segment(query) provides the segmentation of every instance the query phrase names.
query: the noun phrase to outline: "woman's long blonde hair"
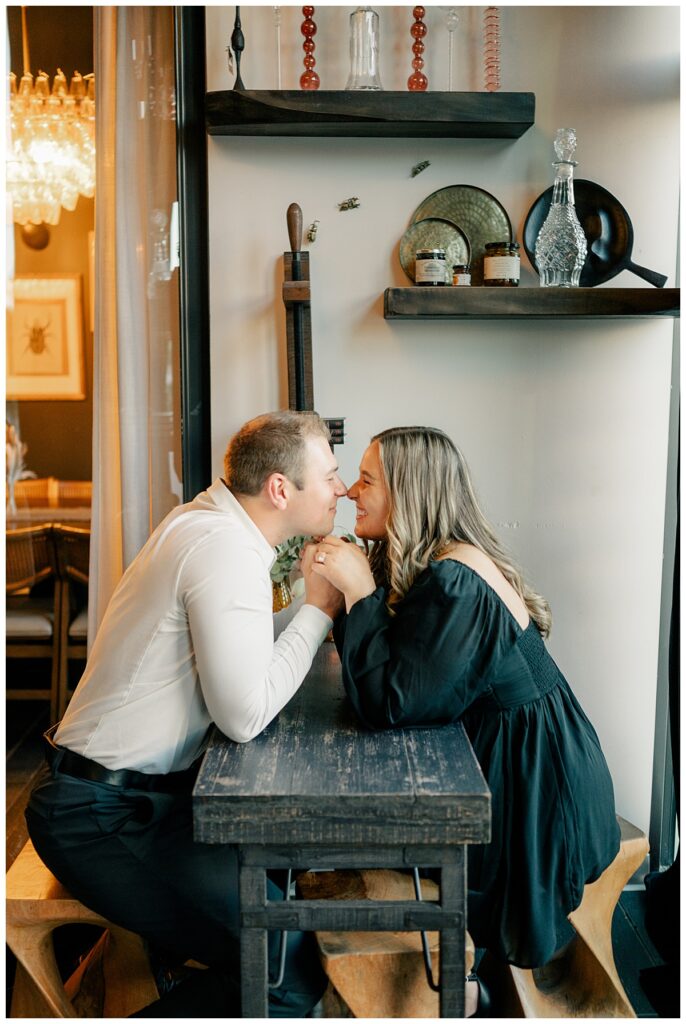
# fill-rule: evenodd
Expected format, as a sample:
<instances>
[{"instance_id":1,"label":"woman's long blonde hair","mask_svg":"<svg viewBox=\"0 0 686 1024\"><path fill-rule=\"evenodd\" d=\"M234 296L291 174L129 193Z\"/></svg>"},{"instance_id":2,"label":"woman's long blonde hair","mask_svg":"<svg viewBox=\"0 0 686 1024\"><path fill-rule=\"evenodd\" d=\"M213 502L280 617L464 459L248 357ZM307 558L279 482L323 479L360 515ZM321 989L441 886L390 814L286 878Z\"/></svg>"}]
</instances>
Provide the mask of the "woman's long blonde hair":
<instances>
[{"instance_id":1,"label":"woman's long blonde hair","mask_svg":"<svg viewBox=\"0 0 686 1024\"><path fill-rule=\"evenodd\" d=\"M513 564L478 505L465 459L447 435L439 429L423 427L397 427L383 431L371 439L378 442L380 459L389 501L386 538L373 546L370 561L377 583L382 583L390 589L389 607L401 600L426 566L454 542L470 543L491 558L525 604L531 617L544 637L550 633L552 618L547 601L525 583L518 568Z\"/></svg>"}]
</instances>

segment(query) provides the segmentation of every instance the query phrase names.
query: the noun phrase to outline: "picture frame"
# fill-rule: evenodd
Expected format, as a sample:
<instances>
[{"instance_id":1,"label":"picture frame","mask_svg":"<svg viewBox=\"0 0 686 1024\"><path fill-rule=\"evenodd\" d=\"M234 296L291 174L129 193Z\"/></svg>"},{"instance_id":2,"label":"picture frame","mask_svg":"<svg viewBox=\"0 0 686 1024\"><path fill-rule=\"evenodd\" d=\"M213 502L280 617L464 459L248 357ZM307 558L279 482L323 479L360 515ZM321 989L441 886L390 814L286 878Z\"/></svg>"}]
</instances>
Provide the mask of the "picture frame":
<instances>
[{"instance_id":1,"label":"picture frame","mask_svg":"<svg viewBox=\"0 0 686 1024\"><path fill-rule=\"evenodd\" d=\"M47 274L43 275L19 275L14 280L14 304L8 315L7 346L7 399L21 401L58 400L82 400L86 398L85 385L82 292L81 274Z\"/></svg>"}]
</instances>

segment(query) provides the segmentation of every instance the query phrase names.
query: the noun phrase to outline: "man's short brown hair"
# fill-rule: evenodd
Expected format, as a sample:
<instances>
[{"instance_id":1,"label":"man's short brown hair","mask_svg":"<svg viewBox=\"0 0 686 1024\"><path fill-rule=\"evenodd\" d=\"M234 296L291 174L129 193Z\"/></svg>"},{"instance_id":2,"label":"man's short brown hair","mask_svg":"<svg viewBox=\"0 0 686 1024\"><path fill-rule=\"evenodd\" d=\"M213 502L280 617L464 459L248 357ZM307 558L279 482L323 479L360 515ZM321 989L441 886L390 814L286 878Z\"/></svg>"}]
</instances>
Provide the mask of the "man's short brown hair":
<instances>
[{"instance_id":1,"label":"man's short brown hair","mask_svg":"<svg viewBox=\"0 0 686 1024\"><path fill-rule=\"evenodd\" d=\"M305 459L305 443L310 436L323 437L328 443L330 436L326 423L315 412L278 411L261 415L245 423L229 442L224 459L225 481L233 492L253 496L258 495L270 475L276 472L281 473L294 483L300 491L304 485Z\"/></svg>"}]
</instances>

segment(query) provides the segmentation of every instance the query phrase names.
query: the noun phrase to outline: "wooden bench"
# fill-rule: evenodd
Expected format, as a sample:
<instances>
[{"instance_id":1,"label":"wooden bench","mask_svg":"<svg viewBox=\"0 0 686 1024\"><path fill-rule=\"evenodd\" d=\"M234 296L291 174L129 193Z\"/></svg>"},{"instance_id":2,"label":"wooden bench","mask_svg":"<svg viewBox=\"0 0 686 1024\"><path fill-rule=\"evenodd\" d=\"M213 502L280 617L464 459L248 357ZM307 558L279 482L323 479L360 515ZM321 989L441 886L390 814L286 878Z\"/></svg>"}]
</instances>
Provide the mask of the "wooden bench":
<instances>
[{"instance_id":1,"label":"wooden bench","mask_svg":"<svg viewBox=\"0 0 686 1024\"><path fill-rule=\"evenodd\" d=\"M540 1018L611 1017L636 1017L617 972L612 947L612 917L624 887L643 862L649 851L648 839L640 830L618 815L621 832L621 843L618 855L595 882L586 885L581 905L568 916L577 933L563 954L544 967L530 970L513 967L504 968L489 958L480 970L485 982L497 989L499 1006L507 1016Z\"/></svg>"},{"instance_id":2,"label":"wooden bench","mask_svg":"<svg viewBox=\"0 0 686 1024\"><path fill-rule=\"evenodd\" d=\"M577 934L564 952L545 967L529 970L498 964L487 955L478 973L495 993L499 1015L513 1018L636 1017L619 977L613 957L611 929L613 914L624 886L645 860L650 847L644 833L620 817L621 843L617 857L594 883L586 884L581 905L568 916ZM410 933L316 932L322 965L335 991L354 1017L438 1017L438 1000L426 981L419 935ZM327 873L307 873L299 877L298 886L305 898L334 899L356 898L397 899L413 898L411 876L382 871L338 871ZM423 899L437 899L437 887L431 882L422 881ZM430 942L435 973L438 961L438 934L430 934ZM468 940L465 974L471 970L475 951Z\"/></svg>"},{"instance_id":3,"label":"wooden bench","mask_svg":"<svg viewBox=\"0 0 686 1024\"><path fill-rule=\"evenodd\" d=\"M316 935L323 967L334 989L352 1015L357 1018L430 1018L439 1016L439 995L427 983L420 932L332 932L318 931ZM297 892L306 899L379 900L411 900L415 898L412 875L390 870L339 870L330 872L309 872L298 876ZM439 936L436 931L427 933L434 978L438 982ZM430 901L438 899L438 885L424 878L421 883L422 899ZM474 946L467 935L465 957L467 974L473 968Z\"/></svg>"},{"instance_id":4,"label":"wooden bench","mask_svg":"<svg viewBox=\"0 0 686 1024\"><path fill-rule=\"evenodd\" d=\"M6 875L7 926L5 940L18 961L11 1010L11 1017L59 1018L70 1017L126 1017L159 997L141 937L111 923L76 900L57 880L42 862L29 839ZM72 976L64 984L58 971L53 945L53 931L64 924L93 924L106 930Z\"/></svg>"}]
</instances>

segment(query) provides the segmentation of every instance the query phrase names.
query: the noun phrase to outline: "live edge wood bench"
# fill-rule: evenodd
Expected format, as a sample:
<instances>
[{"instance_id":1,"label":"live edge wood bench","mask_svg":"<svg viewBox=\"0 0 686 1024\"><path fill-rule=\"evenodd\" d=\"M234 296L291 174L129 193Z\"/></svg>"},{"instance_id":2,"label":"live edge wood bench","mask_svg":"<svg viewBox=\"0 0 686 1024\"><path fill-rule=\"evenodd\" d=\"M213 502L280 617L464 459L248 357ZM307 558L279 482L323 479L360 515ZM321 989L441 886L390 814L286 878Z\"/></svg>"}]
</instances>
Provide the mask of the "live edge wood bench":
<instances>
[{"instance_id":1,"label":"live edge wood bench","mask_svg":"<svg viewBox=\"0 0 686 1024\"><path fill-rule=\"evenodd\" d=\"M586 885L581 905L568 916L577 934L562 955L544 967L532 970L503 966L487 956L478 970L495 995L498 1015L510 1018L589 1018L636 1017L619 978L613 956L611 927L613 914L624 886L643 862L649 850L645 834L620 817L621 845L616 858L595 882ZM340 1002L336 1005L334 996L329 996L332 1010L327 1016L430 1018L438 1016L438 999L427 983L419 937L408 932L376 934L318 931L316 935L322 964ZM412 879L407 874L378 871L308 872L298 878L298 887L307 898L402 898L412 891ZM436 899L436 887L431 881L422 880L422 898ZM440 940L435 932L428 936L432 958L436 959ZM468 950L467 971L471 964Z\"/></svg>"},{"instance_id":2,"label":"live edge wood bench","mask_svg":"<svg viewBox=\"0 0 686 1024\"><path fill-rule=\"evenodd\" d=\"M241 975L243 1017L266 1018L268 1001L267 930L401 932L422 930L440 933L440 952L435 969L440 978L439 1009L444 1018L464 1015L466 892L465 844L490 841L490 794L462 725L430 729L405 729L371 732L359 725L341 687L339 659L332 645L323 644L301 689L267 730L249 744L237 745L216 733L207 752L194 789L194 825L196 841L237 845L240 877ZM268 901L266 897L266 869L406 869L413 866L438 868L440 872L440 899L418 902L414 898Z\"/></svg>"},{"instance_id":3,"label":"live edge wood bench","mask_svg":"<svg viewBox=\"0 0 686 1024\"><path fill-rule=\"evenodd\" d=\"M111 923L82 904L64 888L41 861L29 840L8 871L6 878L6 942L18 960L11 1009L12 1018L126 1017L158 998L158 993L140 937ZM89 924L105 930L70 978L63 984L57 966L53 944L53 931L66 924Z\"/></svg>"},{"instance_id":4,"label":"live edge wood bench","mask_svg":"<svg viewBox=\"0 0 686 1024\"><path fill-rule=\"evenodd\" d=\"M528 970L512 967L504 973L490 962L482 973L487 979L489 967L493 969L493 981L501 984L501 1004L506 1015L514 1017L553 1018L632 1018L636 1015L620 980L614 960L611 934L612 918L623 888L644 861L649 851L648 841L644 833L626 820L618 816L621 832L620 850L615 859L595 882L586 885L580 906L568 916L577 933L563 955L542 968Z\"/></svg>"}]
</instances>

